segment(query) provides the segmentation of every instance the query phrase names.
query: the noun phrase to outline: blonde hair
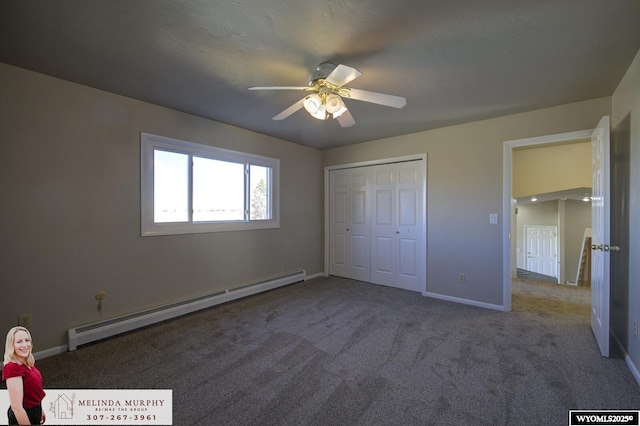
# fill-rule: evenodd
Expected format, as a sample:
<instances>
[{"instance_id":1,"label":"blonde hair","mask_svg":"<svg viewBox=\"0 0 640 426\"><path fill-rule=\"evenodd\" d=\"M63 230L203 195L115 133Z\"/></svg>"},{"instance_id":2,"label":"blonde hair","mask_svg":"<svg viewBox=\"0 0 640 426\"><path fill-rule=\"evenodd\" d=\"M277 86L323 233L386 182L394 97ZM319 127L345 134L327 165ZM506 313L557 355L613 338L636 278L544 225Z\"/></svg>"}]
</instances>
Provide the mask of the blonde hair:
<instances>
[{"instance_id":1,"label":"blonde hair","mask_svg":"<svg viewBox=\"0 0 640 426\"><path fill-rule=\"evenodd\" d=\"M25 327L17 326L10 329L7 335L6 340L4 358L4 366L10 362L14 362L20 364L24 363L16 357L15 352L15 334L19 331L25 331L31 341L31 349L33 349L33 341L30 333ZM26 365L31 368L35 363L35 359L31 351L26 360Z\"/></svg>"}]
</instances>

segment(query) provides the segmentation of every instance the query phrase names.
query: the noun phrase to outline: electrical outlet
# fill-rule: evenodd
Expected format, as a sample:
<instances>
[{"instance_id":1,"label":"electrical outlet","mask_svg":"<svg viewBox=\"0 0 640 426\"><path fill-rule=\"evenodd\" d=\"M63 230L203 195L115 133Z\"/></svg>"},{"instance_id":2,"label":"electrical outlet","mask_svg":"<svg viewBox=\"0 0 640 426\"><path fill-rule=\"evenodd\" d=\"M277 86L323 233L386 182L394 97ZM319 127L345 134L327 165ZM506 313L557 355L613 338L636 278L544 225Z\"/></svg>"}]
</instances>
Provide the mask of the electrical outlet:
<instances>
[{"instance_id":1,"label":"electrical outlet","mask_svg":"<svg viewBox=\"0 0 640 426\"><path fill-rule=\"evenodd\" d=\"M459 277L458 282L461 283L465 283L466 281L466 277L464 273L459 273Z\"/></svg>"},{"instance_id":2,"label":"electrical outlet","mask_svg":"<svg viewBox=\"0 0 640 426\"><path fill-rule=\"evenodd\" d=\"M32 321L32 315L33 314L30 313L26 314L19 315L19 318L18 325L27 328L31 327Z\"/></svg>"}]
</instances>

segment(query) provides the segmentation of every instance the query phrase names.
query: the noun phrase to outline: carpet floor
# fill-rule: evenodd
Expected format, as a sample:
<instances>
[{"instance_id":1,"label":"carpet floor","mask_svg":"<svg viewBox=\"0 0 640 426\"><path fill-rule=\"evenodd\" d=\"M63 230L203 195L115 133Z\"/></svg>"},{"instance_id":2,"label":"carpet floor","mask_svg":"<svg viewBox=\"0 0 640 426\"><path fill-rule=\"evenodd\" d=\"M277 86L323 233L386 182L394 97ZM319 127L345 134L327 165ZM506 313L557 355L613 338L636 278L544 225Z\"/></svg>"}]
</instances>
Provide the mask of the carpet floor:
<instances>
[{"instance_id":1,"label":"carpet floor","mask_svg":"<svg viewBox=\"0 0 640 426\"><path fill-rule=\"evenodd\" d=\"M506 313L424 297L416 293L329 276L291 285L219 306L38 361L46 388L148 389L173 389L173 425L567 425L569 409L640 409L640 388L623 360L601 357L589 326L589 296L584 289L514 280L513 311Z\"/></svg>"}]
</instances>

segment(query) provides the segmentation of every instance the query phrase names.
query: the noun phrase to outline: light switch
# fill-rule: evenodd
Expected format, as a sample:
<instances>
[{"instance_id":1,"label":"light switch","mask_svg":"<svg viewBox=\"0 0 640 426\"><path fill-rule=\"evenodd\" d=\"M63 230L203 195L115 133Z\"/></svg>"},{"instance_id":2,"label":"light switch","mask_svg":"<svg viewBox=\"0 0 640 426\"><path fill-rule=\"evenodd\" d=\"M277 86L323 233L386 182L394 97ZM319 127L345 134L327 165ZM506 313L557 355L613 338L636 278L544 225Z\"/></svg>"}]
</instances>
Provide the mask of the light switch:
<instances>
[{"instance_id":1,"label":"light switch","mask_svg":"<svg viewBox=\"0 0 640 426\"><path fill-rule=\"evenodd\" d=\"M489 223L492 224L498 224L498 214L494 213L491 213L489 216Z\"/></svg>"}]
</instances>

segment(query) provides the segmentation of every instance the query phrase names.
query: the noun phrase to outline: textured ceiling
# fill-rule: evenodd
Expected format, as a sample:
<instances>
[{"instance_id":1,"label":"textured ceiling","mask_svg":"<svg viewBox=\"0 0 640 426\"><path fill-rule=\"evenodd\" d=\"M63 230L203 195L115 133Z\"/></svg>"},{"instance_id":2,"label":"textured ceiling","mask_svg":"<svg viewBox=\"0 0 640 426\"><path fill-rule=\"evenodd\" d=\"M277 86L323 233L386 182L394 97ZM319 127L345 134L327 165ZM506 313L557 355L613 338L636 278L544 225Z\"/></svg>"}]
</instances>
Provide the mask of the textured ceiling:
<instances>
[{"instance_id":1,"label":"textured ceiling","mask_svg":"<svg viewBox=\"0 0 640 426\"><path fill-rule=\"evenodd\" d=\"M424 0L336 0L314 1L286 0L163 1L157 0L87 0L63 1L3 0L0 4L0 61L60 78L219 121L319 149L350 144L572 102L611 95L640 47L640 0L480 0L458 1ZM343 129L335 120L319 121L301 110L282 122L270 119L305 95L302 91L248 91L251 86L305 86L314 67L326 61L353 66L364 74L348 86L406 97L407 106L397 109L351 100L345 101L357 124Z\"/></svg>"}]
</instances>

